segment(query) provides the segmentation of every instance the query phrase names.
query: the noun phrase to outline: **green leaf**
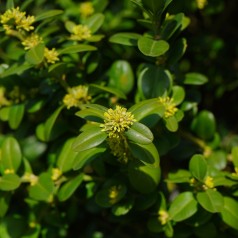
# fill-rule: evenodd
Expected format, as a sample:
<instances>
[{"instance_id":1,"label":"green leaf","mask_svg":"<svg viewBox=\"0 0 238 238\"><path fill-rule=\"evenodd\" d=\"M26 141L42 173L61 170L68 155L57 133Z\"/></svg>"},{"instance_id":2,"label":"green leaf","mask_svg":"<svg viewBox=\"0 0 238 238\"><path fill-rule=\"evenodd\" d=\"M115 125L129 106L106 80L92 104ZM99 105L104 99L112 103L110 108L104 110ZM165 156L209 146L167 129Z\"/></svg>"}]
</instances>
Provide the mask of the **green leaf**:
<instances>
[{"instance_id":1,"label":"green leaf","mask_svg":"<svg viewBox=\"0 0 238 238\"><path fill-rule=\"evenodd\" d=\"M23 73L24 71L33 67L33 65L26 62L21 65L15 64L11 66L11 67L6 70L1 74L0 75L1 78L7 77L15 74L19 75Z\"/></svg>"},{"instance_id":2,"label":"green leaf","mask_svg":"<svg viewBox=\"0 0 238 238\"><path fill-rule=\"evenodd\" d=\"M5 174L1 177L0 178L0 190L7 191L11 191L16 189L20 186L21 182L20 177L18 175L14 174Z\"/></svg>"},{"instance_id":3,"label":"green leaf","mask_svg":"<svg viewBox=\"0 0 238 238\"><path fill-rule=\"evenodd\" d=\"M160 12L162 12L165 6L165 4L166 0L142 0L142 3L145 8L149 10L155 15L156 15Z\"/></svg>"},{"instance_id":4,"label":"green leaf","mask_svg":"<svg viewBox=\"0 0 238 238\"><path fill-rule=\"evenodd\" d=\"M22 158L22 154L20 146L17 140L13 137L8 137L3 141L2 145L1 158L1 165L4 171L7 170L11 170L14 172L16 172L20 166L21 164Z\"/></svg>"},{"instance_id":5,"label":"green leaf","mask_svg":"<svg viewBox=\"0 0 238 238\"><path fill-rule=\"evenodd\" d=\"M190 217L197 212L197 203L191 192L184 192L180 194L173 200L173 201L169 209L170 218L175 221L178 222L186 219Z\"/></svg>"},{"instance_id":6,"label":"green leaf","mask_svg":"<svg viewBox=\"0 0 238 238\"><path fill-rule=\"evenodd\" d=\"M38 180L36 184L32 186L29 187L29 193L30 197L36 200L41 201L51 202L53 198L54 186L54 184L49 173L42 173L38 178Z\"/></svg>"},{"instance_id":7,"label":"green leaf","mask_svg":"<svg viewBox=\"0 0 238 238\"><path fill-rule=\"evenodd\" d=\"M61 151L58 158L57 162L57 166L63 173L68 171L72 169L75 157L76 157L78 153L72 150L72 144L75 139L76 138L70 138L65 142Z\"/></svg>"},{"instance_id":8,"label":"green leaf","mask_svg":"<svg viewBox=\"0 0 238 238\"><path fill-rule=\"evenodd\" d=\"M113 205L112 209L112 213L116 216L120 216L125 215L133 208L134 203L134 199L133 199L129 197L130 198L127 198L121 202L117 203L118 204Z\"/></svg>"},{"instance_id":9,"label":"green leaf","mask_svg":"<svg viewBox=\"0 0 238 238\"><path fill-rule=\"evenodd\" d=\"M8 210L11 197L12 197L11 193L7 192L0 192L0 218L4 217Z\"/></svg>"},{"instance_id":10,"label":"green leaf","mask_svg":"<svg viewBox=\"0 0 238 238\"><path fill-rule=\"evenodd\" d=\"M95 147L101 144L107 138L107 134L105 132L104 133L100 127L94 128L95 127L91 128L82 132L75 140L72 145L73 150L80 152L81 151L87 150L91 148Z\"/></svg>"},{"instance_id":11,"label":"green leaf","mask_svg":"<svg viewBox=\"0 0 238 238\"><path fill-rule=\"evenodd\" d=\"M115 34L109 38L109 40L110 42L124 45L129 46L137 46L137 42L138 40L141 36L140 34L134 33L117 33Z\"/></svg>"},{"instance_id":12,"label":"green leaf","mask_svg":"<svg viewBox=\"0 0 238 238\"><path fill-rule=\"evenodd\" d=\"M35 22L40 21L45 19L54 17L58 15L63 14L64 11L62 10L55 10L57 9L53 10L45 11L44 12L40 14L35 17Z\"/></svg>"},{"instance_id":13,"label":"green leaf","mask_svg":"<svg viewBox=\"0 0 238 238\"><path fill-rule=\"evenodd\" d=\"M167 129L172 132L174 132L178 130L178 122L175 116L170 116L172 117L169 117L165 119L163 120L165 120L165 124Z\"/></svg>"},{"instance_id":14,"label":"green leaf","mask_svg":"<svg viewBox=\"0 0 238 238\"><path fill-rule=\"evenodd\" d=\"M88 121L92 121L102 123L104 119L104 111L92 108L85 108L87 109L82 109L82 110L77 112L75 115L80 117Z\"/></svg>"},{"instance_id":15,"label":"green leaf","mask_svg":"<svg viewBox=\"0 0 238 238\"><path fill-rule=\"evenodd\" d=\"M181 169L180 168L177 172L173 173L169 173L168 175L168 179L166 181L173 183L189 183L191 177L191 173L189 171Z\"/></svg>"},{"instance_id":16,"label":"green leaf","mask_svg":"<svg viewBox=\"0 0 238 238\"><path fill-rule=\"evenodd\" d=\"M25 105L23 104L18 104L11 106L9 109L9 125L11 128L12 129L17 129L21 122L23 118L25 109Z\"/></svg>"},{"instance_id":17,"label":"green leaf","mask_svg":"<svg viewBox=\"0 0 238 238\"><path fill-rule=\"evenodd\" d=\"M152 133L148 127L138 122L134 122L132 126L125 132L125 134L129 140L135 143L142 144L149 144L153 141L153 137L154 138Z\"/></svg>"},{"instance_id":18,"label":"green leaf","mask_svg":"<svg viewBox=\"0 0 238 238\"><path fill-rule=\"evenodd\" d=\"M79 44L75 45L68 46L58 51L59 54L70 54L82 52L93 51L97 50L97 48L93 46L89 45Z\"/></svg>"},{"instance_id":19,"label":"green leaf","mask_svg":"<svg viewBox=\"0 0 238 238\"><path fill-rule=\"evenodd\" d=\"M202 238L214 238L221 237L218 234L217 230L218 230L214 223L210 222L209 222L205 224L204 225L195 227L194 230L194 234L197 236L195 237Z\"/></svg>"},{"instance_id":20,"label":"green leaf","mask_svg":"<svg viewBox=\"0 0 238 238\"><path fill-rule=\"evenodd\" d=\"M236 147L233 147L231 152L232 156L232 161L234 165L234 166L238 168L238 146L234 146Z\"/></svg>"},{"instance_id":21,"label":"green leaf","mask_svg":"<svg viewBox=\"0 0 238 238\"><path fill-rule=\"evenodd\" d=\"M113 63L109 70L109 86L113 88L116 88L123 92L123 93L128 94L132 89L134 85L134 76L132 68L129 62L124 60L118 60Z\"/></svg>"},{"instance_id":22,"label":"green leaf","mask_svg":"<svg viewBox=\"0 0 238 238\"><path fill-rule=\"evenodd\" d=\"M162 40L154 40L143 36L139 38L138 43L138 47L141 52L142 53L147 56L156 57L157 57L164 54L169 49L169 45L166 41Z\"/></svg>"},{"instance_id":23,"label":"green leaf","mask_svg":"<svg viewBox=\"0 0 238 238\"><path fill-rule=\"evenodd\" d=\"M78 153L74 160L73 169L76 170L80 169L86 164L91 161L100 154L106 151L106 147L101 146L99 147L92 148L82 151L78 152Z\"/></svg>"},{"instance_id":24,"label":"green leaf","mask_svg":"<svg viewBox=\"0 0 238 238\"><path fill-rule=\"evenodd\" d=\"M90 84L90 88L98 89L103 91L111 93L115 95L120 98L125 99L127 98L125 94L120 90L116 88L105 86L94 84Z\"/></svg>"},{"instance_id":25,"label":"green leaf","mask_svg":"<svg viewBox=\"0 0 238 238\"><path fill-rule=\"evenodd\" d=\"M157 150L153 143L148 144L144 145L139 144L129 143L129 148L134 157L139 159L142 162L148 165L157 166L158 166L160 161L159 160L159 155Z\"/></svg>"},{"instance_id":26,"label":"green leaf","mask_svg":"<svg viewBox=\"0 0 238 238\"><path fill-rule=\"evenodd\" d=\"M59 201L61 201L61 202L66 200L69 199L76 190L79 187L83 180L83 174L80 174L74 178L71 179L62 185L62 187L60 187L58 194Z\"/></svg>"},{"instance_id":27,"label":"green leaf","mask_svg":"<svg viewBox=\"0 0 238 238\"><path fill-rule=\"evenodd\" d=\"M86 20L85 21L85 25L87 25L90 29L92 33L94 33L100 28L104 21L104 17L105 18L103 14L99 13L97 13L93 15Z\"/></svg>"},{"instance_id":28,"label":"green leaf","mask_svg":"<svg viewBox=\"0 0 238 238\"><path fill-rule=\"evenodd\" d=\"M171 87L172 77L169 71L150 64L146 64L143 70L139 73L138 84L138 90L144 99L154 98L157 97L165 95L166 93L169 89Z\"/></svg>"},{"instance_id":29,"label":"green leaf","mask_svg":"<svg viewBox=\"0 0 238 238\"><path fill-rule=\"evenodd\" d=\"M154 233L158 233L163 231L164 227L159 220L157 216L156 217L152 217L148 220L147 225L148 230Z\"/></svg>"},{"instance_id":30,"label":"green leaf","mask_svg":"<svg viewBox=\"0 0 238 238\"><path fill-rule=\"evenodd\" d=\"M221 212L223 208L224 204L223 196L217 191L216 191L212 189L207 189L207 190L203 192L199 192L197 195L197 199L200 205L206 210L212 213Z\"/></svg>"},{"instance_id":31,"label":"green leaf","mask_svg":"<svg viewBox=\"0 0 238 238\"><path fill-rule=\"evenodd\" d=\"M226 224L235 229L238 230L238 212L237 214L238 208L238 202L232 198L228 197L224 197L224 207L222 211L221 212L222 219Z\"/></svg>"},{"instance_id":32,"label":"green leaf","mask_svg":"<svg viewBox=\"0 0 238 238\"><path fill-rule=\"evenodd\" d=\"M201 110L198 115L193 119L191 127L192 131L196 133L199 137L205 140L210 140L214 137L216 130L216 121L214 116L212 112L205 110Z\"/></svg>"},{"instance_id":33,"label":"green leaf","mask_svg":"<svg viewBox=\"0 0 238 238\"><path fill-rule=\"evenodd\" d=\"M199 73L194 73L194 72L192 73L187 73L185 76L184 84L193 85L202 85L208 82L208 81L207 77Z\"/></svg>"},{"instance_id":34,"label":"green leaf","mask_svg":"<svg viewBox=\"0 0 238 238\"><path fill-rule=\"evenodd\" d=\"M44 53L45 45L43 44L39 44L29 50L25 55L25 58L27 62L34 65L38 65L39 64L43 61L44 57Z\"/></svg>"},{"instance_id":35,"label":"green leaf","mask_svg":"<svg viewBox=\"0 0 238 238\"><path fill-rule=\"evenodd\" d=\"M14 0L7 0L6 7L6 9L10 9L14 8Z\"/></svg>"},{"instance_id":36,"label":"green leaf","mask_svg":"<svg viewBox=\"0 0 238 238\"><path fill-rule=\"evenodd\" d=\"M145 100L135 104L130 108L127 110L132 113L137 121L141 121L142 120L148 116L153 115L157 115L162 118L165 111L165 107L159 103L157 99L151 99L149 100Z\"/></svg>"},{"instance_id":37,"label":"green leaf","mask_svg":"<svg viewBox=\"0 0 238 238\"><path fill-rule=\"evenodd\" d=\"M159 165L156 166L146 165L139 161L134 161L129 164L128 174L129 180L132 186L138 191L143 194L150 193L156 190L160 180L161 175L161 171Z\"/></svg>"},{"instance_id":38,"label":"green leaf","mask_svg":"<svg viewBox=\"0 0 238 238\"><path fill-rule=\"evenodd\" d=\"M183 87L179 86L173 86L172 90L173 94L172 92L173 103L175 103L175 105L178 105L182 103L185 97L185 91Z\"/></svg>"},{"instance_id":39,"label":"green leaf","mask_svg":"<svg viewBox=\"0 0 238 238\"><path fill-rule=\"evenodd\" d=\"M189 163L189 169L193 177L194 177L200 181L203 181L207 173L207 163L205 159L202 155L197 154L192 157Z\"/></svg>"},{"instance_id":40,"label":"green leaf","mask_svg":"<svg viewBox=\"0 0 238 238\"><path fill-rule=\"evenodd\" d=\"M10 108L12 107L4 107L0 109L0 119L3 121L8 121L9 120L9 116Z\"/></svg>"}]
</instances>

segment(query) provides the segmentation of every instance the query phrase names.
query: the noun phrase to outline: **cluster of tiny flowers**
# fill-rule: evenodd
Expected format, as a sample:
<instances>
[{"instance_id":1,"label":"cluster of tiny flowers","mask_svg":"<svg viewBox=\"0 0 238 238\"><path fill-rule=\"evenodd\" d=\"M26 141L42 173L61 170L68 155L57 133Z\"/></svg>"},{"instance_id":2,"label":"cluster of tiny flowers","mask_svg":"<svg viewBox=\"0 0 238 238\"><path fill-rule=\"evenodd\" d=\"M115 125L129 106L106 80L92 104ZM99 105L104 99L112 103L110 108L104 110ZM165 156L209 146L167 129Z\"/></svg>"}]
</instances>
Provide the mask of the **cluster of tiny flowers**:
<instances>
[{"instance_id":1,"label":"cluster of tiny flowers","mask_svg":"<svg viewBox=\"0 0 238 238\"><path fill-rule=\"evenodd\" d=\"M5 93L5 88L4 87L0 87L0 108L6 106L8 106L12 103L6 98Z\"/></svg>"},{"instance_id":2,"label":"cluster of tiny flowers","mask_svg":"<svg viewBox=\"0 0 238 238\"><path fill-rule=\"evenodd\" d=\"M158 219L162 225L164 225L168 222L169 216L168 212L164 210L160 210L159 212L159 216Z\"/></svg>"},{"instance_id":3,"label":"cluster of tiny flowers","mask_svg":"<svg viewBox=\"0 0 238 238\"><path fill-rule=\"evenodd\" d=\"M12 169L5 169L4 172L4 174L14 174L16 172Z\"/></svg>"},{"instance_id":4,"label":"cluster of tiny flowers","mask_svg":"<svg viewBox=\"0 0 238 238\"><path fill-rule=\"evenodd\" d=\"M92 96L88 95L88 87L83 85L80 85L75 87L69 88L69 93L65 95L63 99L63 102L66 106L68 110L69 109L72 107L79 107L81 104L86 103L92 98L90 97Z\"/></svg>"},{"instance_id":5,"label":"cluster of tiny flowers","mask_svg":"<svg viewBox=\"0 0 238 238\"><path fill-rule=\"evenodd\" d=\"M60 59L58 57L59 55L59 53L55 50L57 49L53 48L51 50L46 47L45 46L44 52L44 56L48 64L49 63L53 64Z\"/></svg>"},{"instance_id":6,"label":"cluster of tiny flowers","mask_svg":"<svg viewBox=\"0 0 238 238\"><path fill-rule=\"evenodd\" d=\"M43 41L42 36L41 38L38 34L32 33L31 35L24 39L24 41L22 41L22 45L23 45L25 50L28 50L36 46L41 43L43 43Z\"/></svg>"},{"instance_id":7,"label":"cluster of tiny flowers","mask_svg":"<svg viewBox=\"0 0 238 238\"><path fill-rule=\"evenodd\" d=\"M87 26L83 25L77 25L73 27L71 36L70 37L71 40L82 41L82 40L86 40L91 37L91 31Z\"/></svg>"},{"instance_id":8,"label":"cluster of tiny flowers","mask_svg":"<svg viewBox=\"0 0 238 238\"><path fill-rule=\"evenodd\" d=\"M27 172L26 172L21 179L22 179L23 182L29 182L31 186L32 186L36 185L38 181L38 177L35 175L31 173Z\"/></svg>"},{"instance_id":9,"label":"cluster of tiny flowers","mask_svg":"<svg viewBox=\"0 0 238 238\"><path fill-rule=\"evenodd\" d=\"M0 21L3 25L3 27L5 30L7 34L11 34L12 28L14 24L16 27L16 29L22 29L26 31L29 31L34 29L34 27L32 25L35 20L35 17L33 16L25 16L26 14L25 12L21 12L19 9L19 7L16 8L8 9L4 14L0 16ZM12 22L13 20L13 24Z\"/></svg>"},{"instance_id":10,"label":"cluster of tiny flowers","mask_svg":"<svg viewBox=\"0 0 238 238\"><path fill-rule=\"evenodd\" d=\"M84 18L89 16L93 14L94 13L94 9L92 3L90 2L85 2L80 4L79 11L82 17Z\"/></svg>"},{"instance_id":11,"label":"cluster of tiny flowers","mask_svg":"<svg viewBox=\"0 0 238 238\"><path fill-rule=\"evenodd\" d=\"M159 97L158 99L159 103L161 103L163 106L164 104L165 110L164 116L166 119L172 116L177 112L178 108L177 109L175 103L173 103L173 98L165 97Z\"/></svg>"},{"instance_id":12,"label":"cluster of tiny flowers","mask_svg":"<svg viewBox=\"0 0 238 238\"><path fill-rule=\"evenodd\" d=\"M117 202L117 200L120 188L120 184L119 186L114 186L110 187L109 192L109 196L108 194L110 201L110 203L113 204Z\"/></svg>"},{"instance_id":13,"label":"cluster of tiny flowers","mask_svg":"<svg viewBox=\"0 0 238 238\"><path fill-rule=\"evenodd\" d=\"M53 168L52 171L51 179L54 181L58 180L61 176L62 175L62 171L58 168Z\"/></svg>"},{"instance_id":14,"label":"cluster of tiny flowers","mask_svg":"<svg viewBox=\"0 0 238 238\"><path fill-rule=\"evenodd\" d=\"M133 125L133 124L136 120L134 119L134 115L131 114L131 112L127 112L127 109L117 105L115 109L108 109L108 111L104 113L104 124L101 125L102 129L103 127L102 131L104 131L107 133L108 133L109 138L119 138L122 133L131 126Z\"/></svg>"},{"instance_id":15,"label":"cluster of tiny flowers","mask_svg":"<svg viewBox=\"0 0 238 238\"><path fill-rule=\"evenodd\" d=\"M214 185L213 178L209 176L208 175L205 179L203 187L205 190L208 189L213 189L214 187Z\"/></svg>"},{"instance_id":16,"label":"cluster of tiny flowers","mask_svg":"<svg viewBox=\"0 0 238 238\"><path fill-rule=\"evenodd\" d=\"M207 3L207 0L196 0L196 2L198 9L203 9Z\"/></svg>"},{"instance_id":17,"label":"cluster of tiny flowers","mask_svg":"<svg viewBox=\"0 0 238 238\"><path fill-rule=\"evenodd\" d=\"M109 147L112 152L113 155L118 158L120 162L125 163L127 163L129 159L130 155L129 151L127 147L127 143L125 138L122 136L114 138L108 138L107 142L108 142Z\"/></svg>"}]
</instances>

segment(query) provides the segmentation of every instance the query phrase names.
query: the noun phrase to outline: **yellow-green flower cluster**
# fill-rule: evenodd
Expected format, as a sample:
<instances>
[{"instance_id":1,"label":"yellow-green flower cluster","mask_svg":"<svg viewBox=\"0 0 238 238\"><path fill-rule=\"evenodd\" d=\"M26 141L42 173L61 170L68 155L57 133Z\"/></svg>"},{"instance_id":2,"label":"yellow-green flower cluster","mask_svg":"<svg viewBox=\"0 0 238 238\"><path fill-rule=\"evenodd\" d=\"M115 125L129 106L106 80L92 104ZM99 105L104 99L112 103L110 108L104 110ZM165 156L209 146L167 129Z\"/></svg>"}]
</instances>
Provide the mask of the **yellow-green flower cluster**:
<instances>
[{"instance_id":1,"label":"yellow-green flower cluster","mask_svg":"<svg viewBox=\"0 0 238 238\"><path fill-rule=\"evenodd\" d=\"M93 4L90 2L84 2L80 4L79 11L82 17L84 18L89 16L93 14L94 12Z\"/></svg>"},{"instance_id":2,"label":"yellow-green flower cluster","mask_svg":"<svg viewBox=\"0 0 238 238\"><path fill-rule=\"evenodd\" d=\"M119 185L117 186L115 185L111 187L110 186L109 193L108 195L110 200L109 200L111 204L115 204L118 200L119 191L121 188L121 186Z\"/></svg>"},{"instance_id":3,"label":"yellow-green flower cluster","mask_svg":"<svg viewBox=\"0 0 238 238\"><path fill-rule=\"evenodd\" d=\"M67 109L70 109L72 107L80 107L80 105L88 102L91 98L91 97L88 93L88 87L83 85L78 85L80 86L73 87L68 89L69 93L65 95L63 99L63 103L66 105Z\"/></svg>"},{"instance_id":4,"label":"yellow-green flower cluster","mask_svg":"<svg viewBox=\"0 0 238 238\"><path fill-rule=\"evenodd\" d=\"M31 186L33 186L37 184L38 180L38 176L35 175L31 173L27 172L21 177L23 178L21 178L23 182L29 182Z\"/></svg>"},{"instance_id":5,"label":"yellow-green flower cluster","mask_svg":"<svg viewBox=\"0 0 238 238\"><path fill-rule=\"evenodd\" d=\"M35 19L35 17L33 16L25 16L26 14L25 12L21 12L19 9L19 7L16 8L8 9L4 14L0 16L0 21L3 25L3 27L5 30L7 34L11 34L12 30L13 30L13 26L15 26L17 30L22 30L29 31L34 29L35 28L31 25L34 23Z\"/></svg>"},{"instance_id":6,"label":"yellow-green flower cluster","mask_svg":"<svg viewBox=\"0 0 238 238\"><path fill-rule=\"evenodd\" d=\"M0 108L6 106L8 106L12 103L6 98L5 93L5 88L4 87L0 87Z\"/></svg>"},{"instance_id":7,"label":"yellow-green flower cluster","mask_svg":"<svg viewBox=\"0 0 238 238\"><path fill-rule=\"evenodd\" d=\"M48 64L49 63L53 64L60 59L58 57L59 55L59 53L55 50L57 49L53 48L51 50L46 47L45 46L44 52L44 56Z\"/></svg>"},{"instance_id":8,"label":"yellow-green flower cluster","mask_svg":"<svg viewBox=\"0 0 238 238\"><path fill-rule=\"evenodd\" d=\"M43 41L42 36L41 38L38 34L32 33L31 35L27 37L22 41L22 45L23 45L25 50L27 50L32 48L36 46L41 43L43 43Z\"/></svg>"},{"instance_id":9,"label":"yellow-green flower cluster","mask_svg":"<svg viewBox=\"0 0 238 238\"><path fill-rule=\"evenodd\" d=\"M52 171L51 179L54 181L58 180L61 176L62 175L62 171L58 168L53 168Z\"/></svg>"},{"instance_id":10,"label":"yellow-green flower cluster","mask_svg":"<svg viewBox=\"0 0 238 238\"><path fill-rule=\"evenodd\" d=\"M159 104L160 102L163 106L164 104L165 109L164 118L166 118L166 119L172 116L176 113L178 109L173 101L173 98L165 97L160 97L158 98Z\"/></svg>"},{"instance_id":11,"label":"yellow-green flower cluster","mask_svg":"<svg viewBox=\"0 0 238 238\"><path fill-rule=\"evenodd\" d=\"M214 184L213 179L211 176L207 176L205 179L203 187L205 189L213 189L214 188Z\"/></svg>"},{"instance_id":12,"label":"yellow-green flower cluster","mask_svg":"<svg viewBox=\"0 0 238 238\"><path fill-rule=\"evenodd\" d=\"M104 131L107 133L108 133L109 138L119 138L124 132L127 129L131 126L132 126L135 121L134 115L131 114L131 112L127 112L127 109L117 105L115 109L108 109L108 111L104 113L104 124L101 125L102 129L103 127L102 131Z\"/></svg>"},{"instance_id":13,"label":"yellow-green flower cluster","mask_svg":"<svg viewBox=\"0 0 238 238\"><path fill-rule=\"evenodd\" d=\"M207 0L196 0L196 2L198 9L202 10L203 8L204 10L205 4L206 6L208 2L207 1Z\"/></svg>"},{"instance_id":14,"label":"yellow-green flower cluster","mask_svg":"<svg viewBox=\"0 0 238 238\"><path fill-rule=\"evenodd\" d=\"M167 211L163 210L159 210L159 215L158 219L162 225L164 225L168 222L169 218L169 215Z\"/></svg>"},{"instance_id":15,"label":"yellow-green flower cluster","mask_svg":"<svg viewBox=\"0 0 238 238\"><path fill-rule=\"evenodd\" d=\"M80 25L82 24L78 25L77 25L73 27L71 36L70 37L71 40L82 41L82 40L86 40L91 37L91 30L85 25Z\"/></svg>"}]
</instances>

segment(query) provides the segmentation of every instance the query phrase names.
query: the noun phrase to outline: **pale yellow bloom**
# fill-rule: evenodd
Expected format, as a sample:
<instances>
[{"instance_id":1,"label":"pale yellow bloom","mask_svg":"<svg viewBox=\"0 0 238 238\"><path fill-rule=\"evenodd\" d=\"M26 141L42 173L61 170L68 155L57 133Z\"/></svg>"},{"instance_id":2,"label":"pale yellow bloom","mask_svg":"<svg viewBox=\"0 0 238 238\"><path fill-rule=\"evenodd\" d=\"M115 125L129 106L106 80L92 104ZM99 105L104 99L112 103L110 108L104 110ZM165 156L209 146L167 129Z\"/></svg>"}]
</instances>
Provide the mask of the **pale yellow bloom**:
<instances>
[{"instance_id":1,"label":"pale yellow bloom","mask_svg":"<svg viewBox=\"0 0 238 238\"><path fill-rule=\"evenodd\" d=\"M111 187L110 186L108 197L109 195L110 202L111 204L115 204L118 200L119 190L120 192L121 187L120 185L116 186L115 185Z\"/></svg>"},{"instance_id":2,"label":"pale yellow bloom","mask_svg":"<svg viewBox=\"0 0 238 238\"><path fill-rule=\"evenodd\" d=\"M0 108L4 106L8 106L12 103L5 97L5 88L4 87L0 87Z\"/></svg>"},{"instance_id":3,"label":"pale yellow bloom","mask_svg":"<svg viewBox=\"0 0 238 238\"><path fill-rule=\"evenodd\" d=\"M65 95L63 99L63 103L67 106L67 109L69 109L72 107L80 107L80 105L88 102L91 98L90 94L89 96L88 93L88 87L83 85L80 85L75 87L69 88L69 93Z\"/></svg>"},{"instance_id":4,"label":"pale yellow bloom","mask_svg":"<svg viewBox=\"0 0 238 238\"><path fill-rule=\"evenodd\" d=\"M214 184L213 179L211 176L207 176L205 179L203 188L206 189L210 189L214 188Z\"/></svg>"},{"instance_id":5,"label":"pale yellow bloom","mask_svg":"<svg viewBox=\"0 0 238 238\"><path fill-rule=\"evenodd\" d=\"M13 27L14 26L16 26L16 29L22 29L26 31L29 31L34 29L35 28L31 25L34 23L35 19L35 17L33 16L25 16L26 14L25 12L21 12L19 9L19 7L16 8L8 9L4 14L0 16L0 21L3 25L3 27L8 35L9 34L10 34Z\"/></svg>"},{"instance_id":6,"label":"pale yellow bloom","mask_svg":"<svg viewBox=\"0 0 238 238\"><path fill-rule=\"evenodd\" d=\"M108 133L109 138L119 138L122 133L131 126L133 125L133 124L136 120L134 119L134 115L131 114L131 112L127 112L127 109L117 105L115 109L108 109L108 111L104 113L104 124L99 125L103 128L102 131L104 131L107 133Z\"/></svg>"},{"instance_id":7,"label":"pale yellow bloom","mask_svg":"<svg viewBox=\"0 0 238 238\"><path fill-rule=\"evenodd\" d=\"M73 27L71 36L70 37L71 40L82 41L82 40L86 40L91 37L91 30L85 25L77 25Z\"/></svg>"},{"instance_id":8,"label":"pale yellow bloom","mask_svg":"<svg viewBox=\"0 0 238 238\"><path fill-rule=\"evenodd\" d=\"M166 118L166 119L172 116L177 112L178 108L177 109L175 103L173 103L173 98L165 97L160 97L158 98L159 104L160 102L163 106L164 104L165 109L164 118Z\"/></svg>"},{"instance_id":9,"label":"pale yellow bloom","mask_svg":"<svg viewBox=\"0 0 238 238\"><path fill-rule=\"evenodd\" d=\"M4 174L14 174L16 172L12 169L5 169L4 172Z\"/></svg>"},{"instance_id":10,"label":"pale yellow bloom","mask_svg":"<svg viewBox=\"0 0 238 238\"><path fill-rule=\"evenodd\" d=\"M52 170L52 174L51 179L54 181L58 180L61 175L62 175L62 171L61 170L57 168L53 168Z\"/></svg>"},{"instance_id":11,"label":"pale yellow bloom","mask_svg":"<svg viewBox=\"0 0 238 238\"><path fill-rule=\"evenodd\" d=\"M207 4L209 2L206 0L196 0L196 2L198 9L202 10Z\"/></svg>"},{"instance_id":12,"label":"pale yellow bloom","mask_svg":"<svg viewBox=\"0 0 238 238\"><path fill-rule=\"evenodd\" d=\"M25 46L24 49L27 50L32 48L38 45L38 44L43 43L43 41L42 37L38 36L40 35L33 33L31 35L24 39L24 41L22 41L22 45Z\"/></svg>"},{"instance_id":13,"label":"pale yellow bloom","mask_svg":"<svg viewBox=\"0 0 238 238\"><path fill-rule=\"evenodd\" d=\"M159 216L158 219L162 225L165 225L168 221L169 220L169 216L168 212L164 210L160 210L159 212Z\"/></svg>"},{"instance_id":14,"label":"pale yellow bloom","mask_svg":"<svg viewBox=\"0 0 238 238\"><path fill-rule=\"evenodd\" d=\"M53 48L51 50L46 47L45 46L44 52L44 56L47 62L53 64L57 61L60 59L58 58L59 54L56 50L57 49Z\"/></svg>"},{"instance_id":15,"label":"pale yellow bloom","mask_svg":"<svg viewBox=\"0 0 238 238\"><path fill-rule=\"evenodd\" d=\"M31 173L27 172L26 172L21 179L22 179L23 182L29 182L31 186L32 186L36 185L38 181L38 177L35 175Z\"/></svg>"},{"instance_id":16,"label":"pale yellow bloom","mask_svg":"<svg viewBox=\"0 0 238 238\"><path fill-rule=\"evenodd\" d=\"M84 2L80 4L80 6L79 11L82 17L84 17L84 18L89 16L93 14L94 12L93 4L90 2Z\"/></svg>"}]
</instances>

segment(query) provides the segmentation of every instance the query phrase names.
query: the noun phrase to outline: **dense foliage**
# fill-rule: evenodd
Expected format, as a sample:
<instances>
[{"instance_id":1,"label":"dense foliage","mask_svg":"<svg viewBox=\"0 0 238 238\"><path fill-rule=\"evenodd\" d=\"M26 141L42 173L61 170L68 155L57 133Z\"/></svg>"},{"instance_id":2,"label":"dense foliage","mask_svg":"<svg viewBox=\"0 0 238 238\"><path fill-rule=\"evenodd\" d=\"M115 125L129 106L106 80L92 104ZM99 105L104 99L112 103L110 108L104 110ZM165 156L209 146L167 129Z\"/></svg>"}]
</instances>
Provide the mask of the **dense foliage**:
<instances>
[{"instance_id":1,"label":"dense foliage","mask_svg":"<svg viewBox=\"0 0 238 238\"><path fill-rule=\"evenodd\" d=\"M85 1L57 0L53 1L39 0L14 1L9 0L4 3L0 2L0 184L0 236L4 238L113 237L166 237L189 238L238 237L238 139L235 112L237 83L234 79L237 62L234 46L237 41L232 16L237 1L207 0L120 0L116 1L100 0Z\"/></svg>"}]
</instances>

